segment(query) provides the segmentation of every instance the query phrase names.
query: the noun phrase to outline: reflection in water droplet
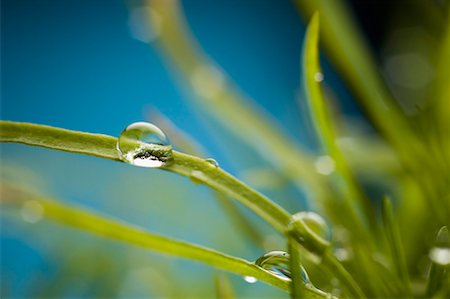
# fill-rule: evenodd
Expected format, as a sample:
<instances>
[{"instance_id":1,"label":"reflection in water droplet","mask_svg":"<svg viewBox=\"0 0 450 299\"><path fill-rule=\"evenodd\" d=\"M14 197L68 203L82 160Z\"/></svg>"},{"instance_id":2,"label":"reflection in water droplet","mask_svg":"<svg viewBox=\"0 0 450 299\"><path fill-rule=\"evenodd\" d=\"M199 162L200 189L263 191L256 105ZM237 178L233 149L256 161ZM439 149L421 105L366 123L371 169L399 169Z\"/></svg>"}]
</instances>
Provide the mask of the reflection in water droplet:
<instances>
[{"instance_id":1,"label":"reflection in water droplet","mask_svg":"<svg viewBox=\"0 0 450 299\"><path fill-rule=\"evenodd\" d=\"M324 76L323 73L319 72L317 72L314 74L314 78L316 82L322 82L324 80Z\"/></svg>"},{"instance_id":2,"label":"reflection in water droplet","mask_svg":"<svg viewBox=\"0 0 450 299\"><path fill-rule=\"evenodd\" d=\"M325 175L329 175L335 171L335 162L330 156L324 155L326 156L322 156L318 157L314 164L317 172L320 174Z\"/></svg>"},{"instance_id":3,"label":"reflection in water droplet","mask_svg":"<svg viewBox=\"0 0 450 299\"><path fill-rule=\"evenodd\" d=\"M213 166L217 168L218 166L219 168L219 164L215 159L209 158L208 158L204 160Z\"/></svg>"},{"instance_id":4,"label":"reflection in water droplet","mask_svg":"<svg viewBox=\"0 0 450 299\"><path fill-rule=\"evenodd\" d=\"M446 247L435 247L430 250L429 255L430 259L435 263L445 266L450 265L450 248Z\"/></svg>"},{"instance_id":5,"label":"reflection in water droplet","mask_svg":"<svg viewBox=\"0 0 450 299\"><path fill-rule=\"evenodd\" d=\"M307 211L303 211L297 213L292 216L293 220L302 220L308 227L310 229L319 236L327 240L331 240L331 233L329 228L325 220L318 214L314 212Z\"/></svg>"},{"instance_id":6,"label":"reflection in water droplet","mask_svg":"<svg viewBox=\"0 0 450 299\"><path fill-rule=\"evenodd\" d=\"M117 148L120 159L132 165L152 168L165 166L167 164L173 159L172 149L165 135L159 128L152 124L144 122L137 122L128 126L120 135L117 144Z\"/></svg>"},{"instance_id":7,"label":"reflection in water droplet","mask_svg":"<svg viewBox=\"0 0 450 299\"><path fill-rule=\"evenodd\" d=\"M251 276L244 276L244 280L248 283L252 284L257 282L258 281L255 277Z\"/></svg>"},{"instance_id":8,"label":"reflection in water droplet","mask_svg":"<svg viewBox=\"0 0 450 299\"><path fill-rule=\"evenodd\" d=\"M44 210L41 204L36 200L28 200L23 203L20 212L22 218L25 222L32 223L36 223L40 221L43 217L44 213Z\"/></svg>"}]
</instances>

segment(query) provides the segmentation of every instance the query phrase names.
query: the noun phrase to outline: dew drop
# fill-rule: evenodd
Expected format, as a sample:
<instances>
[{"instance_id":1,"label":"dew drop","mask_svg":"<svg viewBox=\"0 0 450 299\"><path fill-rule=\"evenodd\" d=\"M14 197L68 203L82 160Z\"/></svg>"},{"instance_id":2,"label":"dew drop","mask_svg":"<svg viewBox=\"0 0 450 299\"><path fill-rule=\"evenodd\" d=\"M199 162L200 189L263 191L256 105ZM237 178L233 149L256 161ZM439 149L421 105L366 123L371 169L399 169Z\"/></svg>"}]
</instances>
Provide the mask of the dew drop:
<instances>
[{"instance_id":1,"label":"dew drop","mask_svg":"<svg viewBox=\"0 0 450 299\"><path fill-rule=\"evenodd\" d=\"M429 255L430 258L434 263L446 266L450 265L450 248L446 247L435 247L430 250Z\"/></svg>"},{"instance_id":2,"label":"dew drop","mask_svg":"<svg viewBox=\"0 0 450 299\"><path fill-rule=\"evenodd\" d=\"M42 219L44 214L44 210L41 204L36 200L28 200L23 203L23 204L20 211L21 216L24 221L29 223L33 223L33 224L38 222Z\"/></svg>"},{"instance_id":3,"label":"dew drop","mask_svg":"<svg viewBox=\"0 0 450 299\"><path fill-rule=\"evenodd\" d=\"M290 269L289 260L290 256L287 252L281 251L275 250L277 251L271 251L258 258L255 262L256 265L277 276L285 280L291 280L292 275ZM310 281L307 273L303 266L299 265L300 274L304 283L310 283Z\"/></svg>"},{"instance_id":4,"label":"dew drop","mask_svg":"<svg viewBox=\"0 0 450 299\"><path fill-rule=\"evenodd\" d=\"M319 72L317 72L314 74L314 78L316 82L322 82L324 80L324 76L323 73Z\"/></svg>"},{"instance_id":5,"label":"dew drop","mask_svg":"<svg viewBox=\"0 0 450 299\"><path fill-rule=\"evenodd\" d=\"M190 180L195 184L203 184L205 182L206 178L205 174L201 171L197 170L193 170L189 175Z\"/></svg>"},{"instance_id":6,"label":"dew drop","mask_svg":"<svg viewBox=\"0 0 450 299\"><path fill-rule=\"evenodd\" d=\"M331 240L331 233L329 228L325 220L318 214L314 212L307 211L303 211L295 214L291 217L295 220L302 220L307 226L310 229L319 236L327 240Z\"/></svg>"},{"instance_id":7,"label":"dew drop","mask_svg":"<svg viewBox=\"0 0 450 299\"><path fill-rule=\"evenodd\" d=\"M314 164L315 167L317 172L320 174L325 175L329 175L335 171L335 161L329 156L326 155L318 157Z\"/></svg>"},{"instance_id":8,"label":"dew drop","mask_svg":"<svg viewBox=\"0 0 450 299\"><path fill-rule=\"evenodd\" d=\"M219 163L214 159L210 158L205 159L205 162L207 162L211 165L217 168L219 167Z\"/></svg>"},{"instance_id":9,"label":"dew drop","mask_svg":"<svg viewBox=\"0 0 450 299\"><path fill-rule=\"evenodd\" d=\"M257 282L258 281L255 277L251 276L244 276L243 279L248 283L253 284Z\"/></svg>"},{"instance_id":10,"label":"dew drop","mask_svg":"<svg viewBox=\"0 0 450 299\"><path fill-rule=\"evenodd\" d=\"M120 159L132 165L143 167L154 168L165 166L173 159L172 150L167 138L160 128L154 125L146 122L137 122L128 126L120 135L117 144L117 148Z\"/></svg>"}]
</instances>

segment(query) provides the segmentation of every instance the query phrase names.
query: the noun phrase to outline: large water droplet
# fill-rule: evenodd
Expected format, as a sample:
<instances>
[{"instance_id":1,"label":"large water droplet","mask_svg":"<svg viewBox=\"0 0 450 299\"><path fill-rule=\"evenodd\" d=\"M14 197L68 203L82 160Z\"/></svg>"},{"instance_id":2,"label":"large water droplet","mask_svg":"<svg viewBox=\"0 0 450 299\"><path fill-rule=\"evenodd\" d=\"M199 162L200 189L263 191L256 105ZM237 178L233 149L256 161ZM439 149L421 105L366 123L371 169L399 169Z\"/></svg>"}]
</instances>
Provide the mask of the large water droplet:
<instances>
[{"instance_id":1,"label":"large water droplet","mask_svg":"<svg viewBox=\"0 0 450 299\"><path fill-rule=\"evenodd\" d=\"M255 277L251 276L245 276L243 277L246 282L252 284L257 282L258 281Z\"/></svg>"},{"instance_id":2,"label":"large water droplet","mask_svg":"<svg viewBox=\"0 0 450 299\"><path fill-rule=\"evenodd\" d=\"M146 122L137 122L128 126L120 135L117 144L117 148L120 159L128 163L136 166L154 168L163 166L169 163L173 158L171 145L170 145L166 136L157 126Z\"/></svg>"},{"instance_id":3,"label":"large water droplet","mask_svg":"<svg viewBox=\"0 0 450 299\"><path fill-rule=\"evenodd\" d=\"M297 213L292 216L293 220L302 220L307 226L312 231L319 236L327 240L331 240L331 233L329 228L325 220L318 214L314 212L307 211L303 211Z\"/></svg>"},{"instance_id":4,"label":"large water droplet","mask_svg":"<svg viewBox=\"0 0 450 299\"><path fill-rule=\"evenodd\" d=\"M292 276L289 263L289 259L290 257L288 253L283 251L271 251L258 258L255 262L256 265L281 278L287 280L291 280ZM302 279L305 284L310 282L308 275L306 271L303 266L299 265L300 272Z\"/></svg>"}]
</instances>

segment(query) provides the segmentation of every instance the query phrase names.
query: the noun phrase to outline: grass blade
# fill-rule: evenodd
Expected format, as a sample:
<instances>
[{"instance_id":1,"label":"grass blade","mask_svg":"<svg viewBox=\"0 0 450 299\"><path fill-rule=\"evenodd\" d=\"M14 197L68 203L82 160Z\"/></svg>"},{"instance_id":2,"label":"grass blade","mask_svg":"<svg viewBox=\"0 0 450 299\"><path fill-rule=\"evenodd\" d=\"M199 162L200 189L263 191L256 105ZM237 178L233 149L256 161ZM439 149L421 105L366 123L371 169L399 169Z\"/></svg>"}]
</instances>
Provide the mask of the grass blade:
<instances>
[{"instance_id":1,"label":"grass blade","mask_svg":"<svg viewBox=\"0 0 450 299\"><path fill-rule=\"evenodd\" d=\"M384 225L384 230L386 234L392 257L392 260L394 264L397 274L401 281L404 288L404 292L410 297L411 291L410 282L408 270L401 237L400 232L395 222L394 218L394 214L391 201L388 197L384 197L382 204L382 217Z\"/></svg>"},{"instance_id":2,"label":"grass blade","mask_svg":"<svg viewBox=\"0 0 450 299\"><path fill-rule=\"evenodd\" d=\"M156 42L161 50L161 54L177 69L176 75L183 79L184 86L196 96L186 98L192 100L196 107L201 108L214 117L220 124L258 152L286 177L290 179L301 188L311 190L319 200L326 200L328 191L326 180L314 170L313 157L290 140L283 131L262 108L252 103L236 89L229 78L215 66L214 62L203 52L188 29L187 23L183 17L179 1L175 0L152 0L147 2L149 6L159 17L157 21L161 29L160 35ZM196 85L191 82L196 78L200 78L205 90L211 90L215 92L204 92Z\"/></svg>"},{"instance_id":3,"label":"grass blade","mask_svg":"<svg viewBox=\"0 0 450 299\"><path fill-rule=\"evenodd\" d=\"M366 219L373 220L373 215L370 204L361 191L353 176L349 167L340 149L336 143L336 134L334 131L332 121L323 96L320 84L320 80L316 79L317 74L322 74L320 69L318 44L319 38L319 16L316 12L312 18L308 26L305 37L303 52L303 73L304 85L313 121L318 135L325 149L335 163L337 171L346 184L339 184L344 200L352 200L348 204L349 207L360 206L366 214ZM358 212L352 212L356 215ZM364 221L359 222L364 224Z\"/></svg>"},{"instance_id":4,"label":"grass blade","mask_svg":"<svg viewBox=\"0 0 450 299\"><path fill-rule=\"evenodd\" d=\"M223 253L204 247L158 235L147 231L139 227L109 217L97 215L90 212L63 204L57 202L19 189L3 183L1 188L2 196L2 201L12 202L16 204L30 200L37 200L43 209L43 213L46 218L82 231L147 249L161 253L196 261L237 274L247 276L252 276L260 280L284 290L289 290L289 284L284 280L272 275L248 261L227 255Z\"/></svg>"},{"instance_id":5,"label":"grass blade","mask_svg":"<svg viewBox=\"0 0 450 299\"><path fill-rule=\"evenodd\" d=\"M428 281L426 295L428 297L433 297L442 290L445 294L445 283L446 275L450 277L450 275L446 272L450 265L443 265L432 261L428 277ZM440 248L450 250L450 236L447 226L443 226L439 231L436 238L434 250ZM447 284L447 293L449 289Z\"/></svg>"}]
</instances>

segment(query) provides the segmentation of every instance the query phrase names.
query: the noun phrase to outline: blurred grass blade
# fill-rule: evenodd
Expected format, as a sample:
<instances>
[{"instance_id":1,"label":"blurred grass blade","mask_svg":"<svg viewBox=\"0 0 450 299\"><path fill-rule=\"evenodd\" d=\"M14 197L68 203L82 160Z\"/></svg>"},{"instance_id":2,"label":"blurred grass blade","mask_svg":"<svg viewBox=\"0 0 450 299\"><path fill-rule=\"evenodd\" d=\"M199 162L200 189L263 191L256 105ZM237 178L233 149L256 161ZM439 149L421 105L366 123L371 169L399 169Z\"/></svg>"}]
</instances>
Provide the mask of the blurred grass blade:
<instances>
[{"instance_id":1,"label":"blurred grass blade","mask_svg":"<svg viewBox=\"0 0 450 299\"><path fill-rule=\"evenodd\" d=\"M160 112L156 109L152 109L149 114L149 118L169 136L173 146L183 151L193 155L205 157L205 152L197 142L174 124ZM257 246L264 247L264 239L257 227L242 213L231 199L216 191L214 195L218 202L223 208L232 221L237 227L239 232L246 236L248 240L250 240Z\"/></svg>"},{"instance_id":2,"label":"blurred grass blade","mask_svg":"<svg viewBox=\"0 0 450 299\"><path fill-rule=\"evenodd\" d=\"M318 47L319 35L319 16L317 12L313 16L308 26L305 37L303 52L303 80L312 117L317 133L325 149L334 162L337 171L346 184L339 184L344 200L350 200L348 206L353 207L358 206L362 208L368 220L373 220L373 214L370 204L361 191L353 176L349 167L340 149L336 143L336 135L334 131L332 121L323 96L320 84L321 80L317 80L317 76L322 74L319 64L319 51ZM364 219L359 223L365 223ZM357 210L354 214L358 214Z\"/></svg>"},{"instance_id":3,"label":"blurred grass blade","mask_svg":"<svg viewBox=\"0 0 450 299\"><path fill-rule=\"evenodd\" d=\"M17 204L31 200L35 200L41 205L44 217L65 225L90 233L154 251L187 259L196 261L234 273L246 276L252 276L267 283L287 291L290 285L284 280L270 274L252 263L242 259L230 256L215 250L151 233L139 227L109 217L97 215L84 210L73 207L36 195L21 190L11 185L3 183L1 188L2 196L2 202Z\"/></svg>"},{"instance_id":4,"label":"blurred grass blade","mask_svg":"<svg viewBox=\"0 0 450 299\"><path fill-rule=\"evenodd\" d=\"M187 89L197 96L187 98L195 102L196 108L204 109L227 129L258 152L270 162L281 172L303 188L311 189L320 200L324 198L327 191L324 178L315 172L311 156L291 141L271 117L239 92L225 75L203 52L188 30L188 26L183 18L179 1L173 0L152 0L147 2L152 11L160 17L156 20L161 29L160 35L156 42L161 49L161 53L177 70L176 75L180 76Z\"/></svg>"},{"instance_id":5,"label":"blurred grass blade","mask_svg":"<svg viewBox=\"0 0 450 299\"><path fill-rule=\"evenodd\" d=\"M396 272L402 282L402 286L404 287L404 294L411 295L411 285L404 250L402 244L402 240L399 229L395 221L394 217L394 213L391 201L388 197L384 197L382 204L382 218L384 225L384 231L386 235L389 247L391 252L392 258Z\"/></svg>"},{"instance_id":6,"label":"blurred grass blade","mask_svg":"<svg viewBox=\"0 0 450 299\"><path fill-rule=\"evenodd\" d=\"M321 29L322 40L329 57L341 73L361 104L365 109L375 125L392 144L404 154L409 156L419 145L404 115L399 109L398 104L394 101L386 88L368 48L351 14L343 1L327 0L296 0L295 3L307 20L316 12L319 12L322 20Z\"/></svg>"},{"instance_id":7,"label":"blurred grass blade","mask_svg":"<svg viewBox=\"0 0 450 299\"><path fill-rule=\"evenodd\" d=\"M219 299L235 299L236 297L232 284L228 277L225 273L215 273L214 277L214 281L216 293L216 298Z\"/></svg>"},{"instance_id":8,"label":"blurred grass blade","mask_svg":"<svg viewBox=\"0 0 450 299\"><path fill-rule=\"evenodd\" d=\"M444 264L438 263L432 259L431 267L429 271L427 288L426 297L433 297L443 289L445 289L445 284L446 276L450 277L450 273L447 273L450 268L450 264ZM445 250L450 251L450 235L447 227L443 226L439 231L436 237L434 248L430 251L430 255L433 254L433 250ZM447 286L447 292L449 289L448 284ZM446 257L448 260L448 252Z\"/></svg>"}]
</instances>

